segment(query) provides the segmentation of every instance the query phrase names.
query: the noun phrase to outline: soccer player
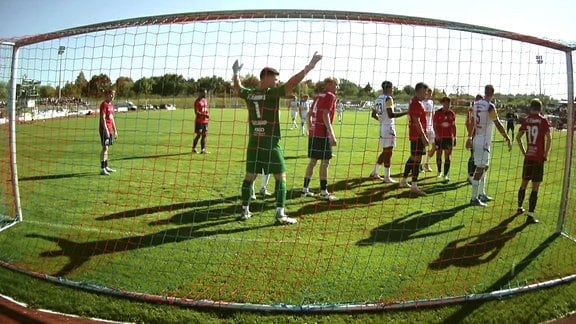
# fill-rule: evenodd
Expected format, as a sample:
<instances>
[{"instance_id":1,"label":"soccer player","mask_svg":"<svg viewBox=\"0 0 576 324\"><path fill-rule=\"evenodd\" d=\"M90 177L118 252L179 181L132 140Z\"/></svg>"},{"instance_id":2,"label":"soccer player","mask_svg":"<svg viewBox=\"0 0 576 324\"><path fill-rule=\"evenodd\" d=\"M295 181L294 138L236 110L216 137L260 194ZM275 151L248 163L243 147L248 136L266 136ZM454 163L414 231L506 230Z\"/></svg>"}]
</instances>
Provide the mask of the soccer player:
<instances>
[{"instance_id":1,"label":"soccer player","mask_svg":"<svg viewBox=\"0 0 576 324\"><path fill-rule=\"evenodd\" d=\"M299 105L299 110L301 125L301 135L306 135L306 130L305 125L307 122L307 118L310 106L310 103L308 102L309 98L308 94L304 94L301 98Z\"/></svg>"},{"instance_id":2,"label":"soccer player","mask_svg":"<svg viewBox=\"0 0 576 324\"><path fill-rule=\"evenodd\" d=\"M265 174L263 169L262 171L261 178L261 185L259 191L260 194L262 198L265 198L273 195L272 194L267 190L267 186L270 178L270 174ZM254 188L254 182L252 182L252 191L251 189L252 194L251 198L252 200L256 200L257 198L255 193L256 193L255 189Z\"/></svg>"},{"instance_id":3,"label":"soccer player","mask_svg":"<svg viewBox=\"0 0 576 324\"><path fill-rule=\"evenodd\" d=\"M435 131L433 125L433 120L435 112L434 102L432 98L432 89L428 88L426 92L425 98L422 103L425 109L426 117L426 126L427 124L426 133L431 147L426 156L425 162L422 168L423 171L429 172L433 171L429 165L429 161L436 152L435 137Z\"/></svg>"},{"instance_id":4,"label":"soccer player","mask_svg":"<svg viewBox=\"0 0 576 324\"><path fill-rule=\"evenodd\" d=\"M200 139L201 153L203 154L207 153L206 148L206 138L208 129L209 115L209 109L208 102L206 98L206 90L201 87L198 91L198 97L195 101L194 105L195 109L195 131L196 135L193 141L193 145L192 149L193 153L197 153L196 147Z\"/></svg>"},{"instance_id":5,"label":"soccer player","mask_svg":"<svg viewBox=\"0 0 576 324\"><path fill-rule=\"evenodd\" d=\"M267 174L274 174L276 182L275 187L275 198L276 202L275 223L280 224L293 224L298 221L285 215L286 191L286 167L283 153L280 143L281 136L280 127L280 100L293 90L315 66L317 62L321 60L322 56L315 53L306 67L300 72L293 76L284 85L277 85L279 72L273 68L267 67L263 68L260 73L260 84L258 88L245 88L241 86L239 73L243 65L236 60L232 66L234 87L237 94L246 101L249 118L249 135L246 159L246 172L241 189L242 210L241 219L248 220L252 215L249 209L249 205L252 194L252 186L257 174L263 170Z\"/></svg>"},{"instance_id":6,"label":"soccer player","mask_svg":"<svg viewBox=\"0 0 576 324\"><path fill-rule=\"evenodd\" d=\"M336 94L339 82L337 78L326 78L324 81L324 90L317 95L308 114L309 124L308 155L310 159L309 163L306 169L302 194L304 196L315 196L309 189L309 185L313 170L319 159L321 162L319 174L320 182L320 197L322 200L335 201L339 199L327 190L328 169L332 155L332 147L337 145L337 140L332 125L336 104Z\"/></svg>"},{"instance_id":7,"label":"soccer player","mask_svg":"<svg viewBox=\"0 0 576 324\"><path fill-rule=\"evenodd\" d=\"M418 188L417 183L422 155L426 154L426 146L430 143L425 132L427 128L427 123L425 109L421 101L425 98L428 89L428 85L422 82L416 84L415 89L415 95L411 100L408 111L409 121L410 156L406 162L403 177L399 185L406 188L411 187L410 192L419 196L423 196L427 194ZM407 178L410 173L412 173L412 184L408 183Z\"/></svg>"},{"instance_id":8,"label":"soccer player","mask_svg":"<svg viewBox=\"0 0 576 324\"><path fill-rule=\"evenodd\" d=\"M474 102L468 110L467 115L466 121L465 123L468 134L472 134L468 138L465 144L466 149L469 149L471 154L468 160L467 167L468 181L470 185L472 182L476 166L475 167L474 161L474 157L472 145L472 142L475 131L474 126L472 121L473 107L475 103L483 99L483 97L481 94L477 94L475 98Z\"/></svg>"},{"instance_id":9,"label":"soccer player","mask_svg":"<svg viewBox=\"0 0 576 324\"><path fill-rule=\"evenodd\" d=\"M472 196L470 202L471 206L476 206L487 207L486 202L493 200L493 198L487 195L485 191L485 183L486 173L489 166L490 152L494 124L507 143L509 150L511 150L511 139L506 133L502 124L498 118L497 112L495 106L491 101L494 95L494 87L490 84L485 86L485 94L484 98L474 104L471 119L472 129L468 131L468 137L471 138L473 133L472 147L474 156L474 163L476 167L472 181Z\"/></svg>"},{"instance_id":10,"label":"soccer player","mask_svg":"<svg viewBox=\"0 0 576 324\"><path fill-rule=\"evenodd\" d=\"M397 181L391 178L390 169L393 150L396 146L396 139L395 118L401 117L407 114L409 112L395 112L395 107L392 95L393 89L393 84L389 81L384 81L382 84L382 94L376 99L374 108L371 115L372 117L380 122L379 139L379 146L382 147L382 152L378 157L375 165L370 175L371 178L381 180L388 183L397 183ZM379 168L383 165L384 167L384 177L379 176Z\"/></svg>"},{"instance_id":11,"label":"soccer player","mask_svg":"<svg viewBox=\"0 0 576 324\"><path fill-rule=\"evenodd\" d=\"M336 107L337 114L338 118L338 122L342 124L343 118L344 105L343 102L341 100L338 100Z\"/></svg>"},{"instance_id":12,"label":"soccer player","mask_svg":"<svg viewBox=\"0 0 576 324\"><path fill-rule=\"evenodd\" d=\"M445 95L441 100L443 107L434 113L433 123L435 135L435 145L437 149L436 156L436 162L439 179L443 176L445 181L449 181L449 173L451 161L452 148L456 145L456 116L454 112L451 108L451 99ZM442 174L442 153L444 153L444 174Z\"/></svg>"},{"instance_id":13,"label":"soccer player","mask_svg":"<svg viewBox=\"0 0 576 324\"><path fill-rule=\"evenodd\" d=\"M551 148L551 144L552 140L550 132L550 122L541 114L542 104L539 99L532 99L530 105L530 113L522 124L517 135L516 139L524 158L521 187L518 192L518 213L524 212L523 203L525 196L527 186L529 181L532 181L532 190L530 194L528 213L526 223L538 223L538 221L534 216L534 211L537 203L539 186L543 179L544 167L544 163L547 159ZM522 138L525 133L526 136L527 147L524 146Z\"/></svg>"},{"instance_id":14,"label":"soccer player","mask_svg":"<svg viewBox=\"0 0 576 324\"><path fill-rule=\"evenodd\" d=\"M514 135L515 123L518 119L518 117L516 113L511 109L510 109L506 115L506 120L507 124L506 129L507 135L511 130L512 134L511 138L514 138Z\"/></svg>"},{"instance_id":15,"label":"soccer player","mask_svg":"<svg viewBox=\"0 0 576 324\"><path fill-rule=\"evenodd\" d=\"M296 119L299 112L299 102L294 94L290 98L289 106L292 122L291 128L289 129L293 129L297 128L297 126Z\"/></svg>"},{"instance_id":16,"label":"soccer player","mask_svg":"<svg viewBox=\"0 0 576 324\"><path fill-rule=\"evenodd\" d=\"M116 171L108 166L108 158L109 146L113 145L114 140L118 138L118 132L115 124L114 115L114 105L111 103L115 96L115 91L111 90L107 90L105 93L105 98L100 107L99 130L102 148L100 156L101 166L100 175L111 175L109 174Z\"/></svg>"}]
</instances>

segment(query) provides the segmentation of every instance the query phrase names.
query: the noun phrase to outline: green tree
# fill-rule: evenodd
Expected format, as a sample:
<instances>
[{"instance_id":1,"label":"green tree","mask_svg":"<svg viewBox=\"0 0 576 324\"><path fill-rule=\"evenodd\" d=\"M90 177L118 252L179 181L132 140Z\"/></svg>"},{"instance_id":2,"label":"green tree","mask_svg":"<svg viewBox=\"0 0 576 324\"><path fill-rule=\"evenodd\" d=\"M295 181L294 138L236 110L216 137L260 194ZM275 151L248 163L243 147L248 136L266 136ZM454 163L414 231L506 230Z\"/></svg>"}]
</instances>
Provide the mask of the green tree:
<instances>
[{"instance_id":1,"label":"green tree","mask_svg":"<svg viewBox=\"0 0 576 324\"><path fill-rule=\"evenodd\" d=\"M133 80L131 78L127 77L119 77L116 81L115 86L116 92L116 96L119 98L125 98L127 99L131 97L133 93L132 91L134 84Z\"/></svg>"},{"instance_id":2,"label":"green tree","mask_svg":"<svg viewBox=\"0 0 576 324\"><path fill-rule=\"evenodd\" d=\"M198 85L194 78L191 78L187 80L186 95L194 95L196 94L198 89Z\"/></svg>"},{"instance_id":3,"label":"green tree","mask_svg":"<svg viewBox=\"0 0 576 324\"><path fill-rule=\"evenodd\" d=\"M38 91L39 97L43 98L56 97L57 95L57 93L56 88L53 87L49 85L39 86Z\"/></svg>"},{"instance_id":4,"label":"green tree","mask_svg":"<svg viewBox=\"0 0 576 324\"><path fill-rule=\"evenodd\" d=\"M74 97L78 96L80 91L77 88L75 84L68 82L66 82L66 83L62 89L62 96L65 97Z\"/></svg>"},{"instance_id":5,"label":"green tree","mask_svg":"<svg viewBox=\"0 0 576 324\"><path fill-rule=\"evenodd\" d=\"M402 91L406 94L410 96L413 96L415 93L415 88L409 85L405 85L407 86L404 86Z\"/></svg>"},{"instance_id":6,"label":"green tree","mask_svg":"<svg viewBox=\"0 0 576 324\"><path fill-rule=\"evenodd\" d=\"M82 70L78 75L75 81L75 85L78 91L77 96L86 96L88 91L88 82L85 77L85 76Z\"/></svg>"},{"instance_id":7,"label":"green tree","mask_svg":"<svg viewBox=\"0 0 576 324\"><path fill-rule=\"evenodd\" d=\"M133 87L132 89L135 94L139 95L143 95L147 97L152 93L154 85L154 79L152 78L148 78L144 77L140 79L133 83Z\"/></svg>"},{"instance_id":8,"label":"green tree","mask_svg":"<svg viewBox=\"0 0 576 324\"><path fill-rule=\"evenodd\" d=\"M339 91L342 95L343 97L350 98L357 98L359 94L359 87L354 83L346 79L340 79L340 86L339 84L340 89Z\"/></svg>"},{"instance_id":9,"label":"green tree","mask_svg":"<svg viewBox=\"0 0 576 324\"><path fill-rule=\"evenodd\" d=\"M215 76L211 76L213 77L203 77L197 80L196 83L198 88L203 88L209 91L209 93L218 94L222 94L224 91L224 82L223 78Z\"/></svg>"},{"instance_id":10,"label":"green tree","mask_svg":"<svg viewBox=\"0 0 576 324\"><path fill-rule=\"evenodd\" d=\"M8 83L6 82L0 81L0 99L5 100L8 98Z\"/></svg>"},{"instance_id":11,"label":"green tree","mask_svg":"<svg viewBox=\"0 0 576 324\"><path fill-rule=\"evenodd\" d=\"M110 78L104 74L94 75L88 83L88 89L87 96L98 97L102 96L105 91L112 88L112 84Z\"/></svg>"},{"instance_id":12,"label":"green tree","mask_svg":"<svg viewBox=\"0 0 576 324\"><path fill-rule=\"evenodd\" d=\"M259 86L260 82L258 78L256 76L249 74L250 75L246 75L241 82L244 87L251 88L256 88Z\"/></svg>"},{"instance_id":13,"label":"green tree","mask_svg":"<svg viewBox=\"0 0 576 324\"><path fill-rule=\"evenodd\" d=\"M154 77L155 81L153 87L153 93L164 96L176 96L181 93L184 93L187 85L185 80L182 75L170 74L166 74L161 77Z\"/></svg>"}]
</instances>

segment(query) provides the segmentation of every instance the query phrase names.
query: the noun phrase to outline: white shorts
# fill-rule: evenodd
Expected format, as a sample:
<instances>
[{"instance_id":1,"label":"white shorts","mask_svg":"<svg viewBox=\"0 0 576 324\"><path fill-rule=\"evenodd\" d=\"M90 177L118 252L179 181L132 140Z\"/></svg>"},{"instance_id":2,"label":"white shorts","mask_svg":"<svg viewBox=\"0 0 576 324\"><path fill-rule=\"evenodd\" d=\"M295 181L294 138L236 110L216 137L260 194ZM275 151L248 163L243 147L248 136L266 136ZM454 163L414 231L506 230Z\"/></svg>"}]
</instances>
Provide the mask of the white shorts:
<instances>
[{"instance_id":1,"label":"white shorts","mask_svg":"<svg viewBox=\"0 0 576 324\"><path fill-rule=\"evenodd\" d=\"M394 128L390 127L381 127L380 130L380 136L379 141L380 147L384 148L391 147L396 147L396 133Z\"/></svg>"},{"instance_id":2,"label":"white shorts","mask_svg":"<svg viewBox=\"0 0 576 324\"><path fill-rule=\"evenodd\" d=\"M300 116L302 121L305 121L307 117L308 111L300 111Z\"/></svg>"},{"instance_id":3,"label":"white shorts","mask_svg":"<svg viewBox=\"0 0 576 324\"><path fill-rule=\"evenodd\" d=\"M472 143L472 147L474 159L474 163L476 167L485 167L489 165L490 155L490 151L491 139L485 136L481 135L482 136L475 136Z\"/></svg>"},{"instance_id":4,"label":"white shorts","mask_svg":"<svg viewBox=\"0 0 576 324\"><path fill-rule=\"evenodd\" d=\"M433 129L429 129L428 131L427 129L427 134L426 134L428 138L430 144L433 145L434 145L435 137L435 133Z\"/></svg>"},{"instance_id":5,"label":"white shorts","mask_svg":"<svg viewBox=\"0 0 576 324\"><path fill-rule=\"evenodd\" d=\"M298 110L291 109L291 118L294 119L296 118L298 114Z\"/></svg>"}]
</instances>

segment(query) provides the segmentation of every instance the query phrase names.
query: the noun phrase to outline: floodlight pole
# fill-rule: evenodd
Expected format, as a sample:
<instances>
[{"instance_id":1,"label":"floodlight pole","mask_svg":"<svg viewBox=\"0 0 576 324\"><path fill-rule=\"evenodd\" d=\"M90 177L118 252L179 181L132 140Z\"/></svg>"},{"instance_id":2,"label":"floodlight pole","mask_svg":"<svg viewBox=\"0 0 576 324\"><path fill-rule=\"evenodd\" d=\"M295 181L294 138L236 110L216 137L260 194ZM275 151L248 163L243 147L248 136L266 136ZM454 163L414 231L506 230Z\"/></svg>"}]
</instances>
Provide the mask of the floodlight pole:
<instances>
[{"instance_id":1,"label":"floodlight pole","mask_svg":"<svg viewBox=\"0 0 576 324\"><path fill-rule=\"evenodd\" d=\"M62 85L61 87L62 69L62 55L65 51L65 46L59 46L58 50L59 60L59 72L58 89L59 87L58 96L58 102L60 102L61 98L61 92Z\"/></svg>"},{"instance_id":2,"label":"floodlight pole","mask_svg":"<svg viewBox=\"0 0 576 324\"><path fill-rule=\"evenodd\" d=\"M536 55L536 61L538 65L539 84L539 97L542 97L542 89L541 72L540 66L543 62L543 58L542 55Z\"/></svg>"}]
</instances>

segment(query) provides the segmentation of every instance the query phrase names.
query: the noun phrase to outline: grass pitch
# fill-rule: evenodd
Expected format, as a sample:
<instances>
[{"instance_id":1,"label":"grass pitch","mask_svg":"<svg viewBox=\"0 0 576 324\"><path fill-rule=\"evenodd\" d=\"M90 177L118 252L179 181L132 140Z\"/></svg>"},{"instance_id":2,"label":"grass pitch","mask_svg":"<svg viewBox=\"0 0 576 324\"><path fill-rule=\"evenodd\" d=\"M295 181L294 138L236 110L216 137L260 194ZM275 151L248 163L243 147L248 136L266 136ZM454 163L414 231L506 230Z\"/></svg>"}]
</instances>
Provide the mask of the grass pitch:
<instances>
[{"instance_id":1,"label":"grass pitch","mask_svg":"<svg viewBox=\"0 0 576 324\"><path fill-rule=\"evenodd\" d=\"M307 161L307 138L290 129L289 112L283 112L283 143L288 169L287 213L300 221L294 226L273 226L274 199L258 200L251 207L254 217L245 222L238 221L246 142L247 115L243 109L212 109L207 155L191 154L194 125L193 110L179 109L175 111L141 111L115 115L120 137L110 150L110 165L119 171L109 177L99 176L99 141L96 117L79 117L18 125L18 167L24 222L0 235L2 259L27 270L48 274L83 283L132 292L171 297L257 304L321 306L400 303L487 292L541 282L574 273L576 250L572 241L556 235L565 153L565 132L553 132L553 149L540 191L537 214L542 223L528 226L515 212L522 160L517 146L509 153L496 133L487 187L488 193L497 199L487 208L469 207L470 189L466 182L466 162L470 153L463 149L465 134L463 117L459 117L458 145L453 154L449 183L436 178L436 172L421 174L419 184L430 195L415 199L404 189L367 179L379 152L377 121L371 120L368 111L345 111L343 124L335 124L339 142L329 169L329 186L341 200L329 203L299 196ZM409 153L405 117L397 120L398 144L393 157L393 174L398 179ZM318 190L318 174L316 169L310 188Z\"/></svg>"}]
</instances>

